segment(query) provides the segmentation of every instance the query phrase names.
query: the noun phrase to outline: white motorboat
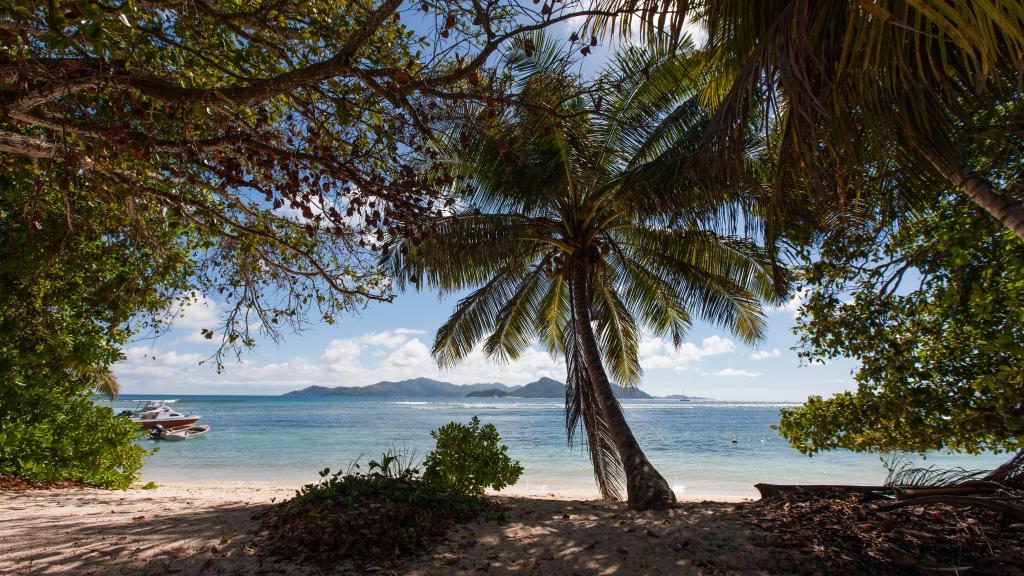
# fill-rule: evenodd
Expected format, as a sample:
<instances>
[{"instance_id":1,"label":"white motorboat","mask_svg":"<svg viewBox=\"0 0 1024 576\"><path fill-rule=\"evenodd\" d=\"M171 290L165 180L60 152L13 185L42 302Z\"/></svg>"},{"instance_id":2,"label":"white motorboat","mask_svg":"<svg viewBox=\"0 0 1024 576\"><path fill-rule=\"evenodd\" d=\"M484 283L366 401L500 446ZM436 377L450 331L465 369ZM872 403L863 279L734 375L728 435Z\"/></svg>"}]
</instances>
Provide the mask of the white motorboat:
<instances>
[{"instance_id":1,"label":"white motorboat","mask_svg":"<svg viewBox=\"0 0 1024 576\"><path fill-rule=\"evenodd\" d=\"M173 401L163 400L150 400L140 402L139 406L134 410L122 412L143 429L153 429L159 425L167 429L190 426L202 417L193 415L186 415L168 406Z\"/></svg>"},{"instance_id":2,"label":"white motorboat","mask_svg":"<svg viewBox=\"0 0 1024 576\"><path fill-rule=\"evenodd\" d=\"M184 440L199 436L209 431L210 425L195 425L193 426L186 426L173 429L168 429L161 426L156 427L150 431L150 437L157 440Z\"/></svg>"}]
</instances>

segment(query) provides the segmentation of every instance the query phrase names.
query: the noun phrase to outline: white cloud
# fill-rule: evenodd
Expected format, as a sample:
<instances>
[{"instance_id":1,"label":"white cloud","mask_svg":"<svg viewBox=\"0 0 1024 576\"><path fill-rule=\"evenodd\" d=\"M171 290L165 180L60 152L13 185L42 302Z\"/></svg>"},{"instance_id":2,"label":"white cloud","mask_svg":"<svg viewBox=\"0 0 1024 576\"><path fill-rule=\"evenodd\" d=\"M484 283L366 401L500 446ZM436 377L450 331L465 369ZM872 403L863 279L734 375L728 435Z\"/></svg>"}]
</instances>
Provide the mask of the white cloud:
<instances>
[{"instance_id":1,"label":"white cloud","mask_svg":"<svg viewBox=\"0 0 1024 576\"><path fill-rule=\"evenodd\" d=\"M323 348L288 358L278 356L268 363L258 361L226 362L224 372L218 375L212 362L200 364L209 357L205 354L177 352L172 341L164 350L149 345L128 349L127 359L114 367L126 391L133 393L278 393L310 386L362 386L385 380L399 380L417 377L428 377L459 384L498 382L511 385L525 384L543 377L565 380L565 359L551 357L546 351L533 347L526 349L519 359L504 363L487 358L479 345L456 366L441 370L430 353L430 337L421 330L396 329L368 333L330 340ZM677 350L668 339L647 335L642 340L639 349L641 365L645 370L690 370L706 359L734 353L738 347L732 340L716 335L704 338L698 343L686 342Z\"/></svg>"},{"instance_id":2,"label":"white cloud","mask_svg":"<svg viewBox=\"0 0 1024 576\"><path fill-rule=\"evenodd\" d=\"M669 339L648 335L643 338L639 346L640 363L645 370L662 369L687 370L705 358L734 352L736 348L734 341L715 335L704 338L699 346L689 342L684 342L677 350Z\"/></svg>"},{"instance_id":3,"label":"white cloud","mask_svg":"<svg viewBox=\"0 0 1024 576\"><path fill-rule=\"evenodd\" d=\"M200 295L196 299L187 301L171 312L177 317L173 320L175 327L184 328L213 328L218 324L220 308L217 302L205 296Z\"/></svg>"},{"instance_id":4,"label":"white cloud","mask_svg":"<svg viewBox=\"0 0 1024 576\"><path fill-rule=\"evenodd\" d=\"M706 373L706 375L721 377L739 377L754 378L760 376L761 372L755 372L739 369L726 368L712 373Z\"/></svg>"},{"instance_id":5,"label":"white cloud","mask_svg":"<svg viewBox=\"0 0 1024 576\"><path fill-rule=\"evenodd\" d=\"M389 355L384 362L388 365L403 368L426 368L433 365L434 361L427 346L418 339L414 339L405 343Z\"/></svg>"},{"instance_id":6,"label":"white cloud","mask_svg":"<svg viewBox=\"0 0 1024 576\"><path fill-rule=\"evenodd\" d=\"M359 365L359 357L362 351L362 346L352 340L344 339L337 339L331 341L321 357L321 365L325 366L328 371L335 372L344 372L353 370Z\"/></svg>"},{"instance_id":7,"label":"white cloud","mask_svg":"<svg viewBox=\"0 0 1024 576\"><path fill-rule=\"evenodd\" d=\"M429 377L459 384L498 382L513 385L531 382L545 376L564 380L564 362L538 349L530 348L516 361L504 364L487 359L479 346L457 366L449 370L441 370L431 355L429 347L418 336L424 331L409 329L396 329L331 340L317 358L299 356L266 364L227 362L223 373L217 374L211 364L199 364L208 357L201 354L187 354L150 347L133 347L127 351L127 359L113 367L127 392L228 393L278 393L313 385L328 386L360 386L386 380L399 380L417 377Z\"/></svg>"},{"instance_id":8,"label":"white cloud","mask_svg":"<svg viewBox=\"0 0 1024 576\"><path fill-rule=\"evenodd\" d=\"M771 351L761 350L755 352L750 355L751 360L761 360L774 358L778 358L782 355L778 348L773 348Z\"/></svg>"},{"instance_id":9,"label":"white cloud","mask_svg":"<svg viewBox=\"0 0 1024 576\"><path fill-rule=\"evenodd\" d=\"M116 365L117 374L120 379L125 376L134 377L159 378L171 376L199 365L207 357L197 353L188 353L182 354L172 350L168 351L163 351L151 346L133 346L125 350L126 359Z\"/></svg>"}]
</instances>

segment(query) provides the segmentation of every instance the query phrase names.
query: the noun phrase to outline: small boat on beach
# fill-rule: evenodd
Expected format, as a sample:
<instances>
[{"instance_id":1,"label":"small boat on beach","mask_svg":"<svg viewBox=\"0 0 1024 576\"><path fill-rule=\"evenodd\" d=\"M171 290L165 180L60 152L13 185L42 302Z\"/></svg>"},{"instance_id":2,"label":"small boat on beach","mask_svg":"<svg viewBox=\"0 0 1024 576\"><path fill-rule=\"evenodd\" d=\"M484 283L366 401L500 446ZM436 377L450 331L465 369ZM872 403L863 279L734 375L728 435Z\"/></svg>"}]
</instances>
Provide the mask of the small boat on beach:
<instances>
[{"instance_id":1,"label":"small boat on beach","mask_svg":"<svg viewBox=\"0 0 1024 576\"><path fill-rule=\"evenodd\" d=\"M209 431L210 425L193 425L169 429L157 426L150 431L150 438L157 440L184 440L193 438L201 435Z\"/></svg>"},{"instance_id":2,"label":"small boat on beach","mask_svg":"<svg viewBox=\"0 0 1024 576\"><path fill-rule=\"evenodd\" d=\"M199 420L200 416L182 414L168 406L172 401L164 400L150 400L141 402L134 410L127 410L121 413L128 416L142 429L153 429L159 426L168 429L190 426Z\"/></svg>"}]
</instances>

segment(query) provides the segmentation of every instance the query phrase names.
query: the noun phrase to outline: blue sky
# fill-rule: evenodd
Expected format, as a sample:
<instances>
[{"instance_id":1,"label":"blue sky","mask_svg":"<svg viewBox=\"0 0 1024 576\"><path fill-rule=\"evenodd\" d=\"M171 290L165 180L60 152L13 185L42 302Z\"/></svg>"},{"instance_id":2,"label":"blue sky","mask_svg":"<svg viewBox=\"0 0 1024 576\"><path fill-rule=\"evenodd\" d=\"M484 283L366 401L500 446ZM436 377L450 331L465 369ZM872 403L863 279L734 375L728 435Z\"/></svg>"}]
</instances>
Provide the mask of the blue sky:
<instances>
[{"instance_id":1,"label":"blue sky","mask_svg":"<svg viewBox=\"0 0 1024 576\"><path fill-rule=\"evenodd\" d=\"M524 384L545 376L564 381L564 363L535 348L518 361L505 365L492 363L477 352L454 370L440 371L429 355L434 333L445 320L457 299L439 300L435 293L400 293L393 304L373 304L357 316L347 317L333 326L320 325L298 335L289 335L279 344L263 340L238 362L229 360L223 373L218 374L209 360L216 345L200 336L200 328L217 328L220 306L210 299L185 310L171 331L157 339L140 339L127 346L127 359L114 367L124 393L189 394L278 394L311 385L350 386L424 376L461 384L485 382ZM768 338L757 348L748 347L718 328L696 324L679 350L675 350L668 339L646 336L639 351L645 374L641 388L654 395L685 394L728 400L800 401L812 394L826 395L853 387L850 361L838 361L822 366L801 366L794 350L797 340L791 331L799 301L796 297L788 306L768 312ZM604 62L609 47L600 45L579 67L584 76L592 74ZM582 22L572 20L555 26L552 32L568 37ZM691 29L698 44L706 37L701 29Z\"/></svg>"},{"instance_id":2,"label":"blue sky","mask_svg":"<svg viewBox=\"0 0 1024 576\"><path fill-rule=\"evenodd\" d=\"M476 352L456 369L441 372L428 354L434 333L454 306L454 297L441 301L431 293L403 293L391 304L374 304L358 315L346 318L332 326L319 326L297 335L292 333L279 345L265 340L239 361L229 360L219 375L208 360L216 345L200 336L199 329L216 327L219 305L208 300L185 310L171 331L157 339L141 339L127 346L127 360L114 367L125 393L190 394L278 394L311 385L349 386L424 376L460 384L487 382L525 384L543 376L564 380L564 364L536 348L511 364L495 364ZM794 299L788 306L768 312L769 330L767 338L759 347L748 347L724 331L703 324L694 325L681 349L674 350L669 340L647 335L641 346L641 363L645 371L641 389L656 395L683 393L725 400L799 401L811 394L826 395L852 387L851 362L837 361L824 366L800 366L791 329L798 300Z\"/></svg>"}]
</instances>

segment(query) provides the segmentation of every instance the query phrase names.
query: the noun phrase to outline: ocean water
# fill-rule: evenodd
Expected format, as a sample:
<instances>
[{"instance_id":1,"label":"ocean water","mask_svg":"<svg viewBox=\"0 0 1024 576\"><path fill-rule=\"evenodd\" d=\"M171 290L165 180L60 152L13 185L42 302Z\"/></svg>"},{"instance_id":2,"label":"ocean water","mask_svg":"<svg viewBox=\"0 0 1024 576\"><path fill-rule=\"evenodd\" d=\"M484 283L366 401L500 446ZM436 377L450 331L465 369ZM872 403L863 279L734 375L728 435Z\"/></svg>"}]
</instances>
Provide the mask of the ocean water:
<instances>
[{"instance_id":1,"label":"ocean water","mask_svg":"<svg viewBox=\"0 0 1024 576\"><path fill-rule=\"evenodd\" d=\"M159 451L146 459L142 479L163 482L262 482L296 486L316 480L322 468L347 469L354 461L365 463L392 447L423 456L434 446L430 431L450 421L468 422L473 415L496 426L512 457L519 460L526 471L513 490L529 494L553 492L581 496L596 496L591 468L583 445L567 446L562 401L551 399L304 398L253 396L177 396L176 409L200 416L212 429L204 436L182 442L139 441L148 448L159 447ZM810 457L801 455L772 429L784 404L653 400L627 400L622 402L629 422L644 451L681 497L756 497L755 483L881 483L887 474L879 455L834 451ZM1007 456L929 454L910 458L924 466L994 468ZM157 397L125 395L108 405L118 411L136 406L138 400Z\"/></svg>"}]
</instances>

